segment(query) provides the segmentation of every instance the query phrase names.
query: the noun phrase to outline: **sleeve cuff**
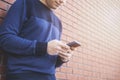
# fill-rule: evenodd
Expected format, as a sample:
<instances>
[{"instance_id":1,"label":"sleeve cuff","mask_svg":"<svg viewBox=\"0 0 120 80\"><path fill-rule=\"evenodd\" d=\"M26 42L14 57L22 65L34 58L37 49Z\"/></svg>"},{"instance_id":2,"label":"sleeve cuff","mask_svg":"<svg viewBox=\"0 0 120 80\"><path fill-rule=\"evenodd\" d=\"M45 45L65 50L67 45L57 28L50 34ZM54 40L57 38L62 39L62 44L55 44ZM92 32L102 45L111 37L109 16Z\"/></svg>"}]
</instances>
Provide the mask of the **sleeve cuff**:
<instances>
[{"instance_id":1,"label":"sleeve cuff","mask_svg":"<svg viewBox=\"0 0 120 80\"><path fill-rule=\"evenodd\" d=\"M57 58L57 61L55 67L59 67L64 63L61 59L59 55Z\"/></svg>"},{"instance_id":2,"label":"sleeve cuff","mask_svg":"<svg viewBox=\"0 0 120 80\"><path fill-rule=\"evenodd\" d=\"M35 55L39 56L47 54L47 44L49 43L45 42L37 42L36 44Z\"/></svg>"}]
</instances>

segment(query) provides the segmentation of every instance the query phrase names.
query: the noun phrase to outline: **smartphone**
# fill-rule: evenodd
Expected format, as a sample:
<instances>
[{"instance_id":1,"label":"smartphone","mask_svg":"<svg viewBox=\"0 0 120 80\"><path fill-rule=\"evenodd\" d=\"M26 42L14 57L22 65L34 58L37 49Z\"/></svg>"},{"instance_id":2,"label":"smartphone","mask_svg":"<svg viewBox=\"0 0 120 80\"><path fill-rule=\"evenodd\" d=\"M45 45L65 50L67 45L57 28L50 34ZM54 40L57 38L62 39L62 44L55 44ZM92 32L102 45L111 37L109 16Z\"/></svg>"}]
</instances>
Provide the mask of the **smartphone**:
<instances>
[{"instance_id":1,"label":"smartphone","mask_svg":"<svg viewBox=\"0 0 120 80\"><path fill-rule=\"evenodd\" d=\"M74 41L67 43L68 46L73 47L77 47L81 46L79 42L77 41Z\"/></svg>"}]
</instances>

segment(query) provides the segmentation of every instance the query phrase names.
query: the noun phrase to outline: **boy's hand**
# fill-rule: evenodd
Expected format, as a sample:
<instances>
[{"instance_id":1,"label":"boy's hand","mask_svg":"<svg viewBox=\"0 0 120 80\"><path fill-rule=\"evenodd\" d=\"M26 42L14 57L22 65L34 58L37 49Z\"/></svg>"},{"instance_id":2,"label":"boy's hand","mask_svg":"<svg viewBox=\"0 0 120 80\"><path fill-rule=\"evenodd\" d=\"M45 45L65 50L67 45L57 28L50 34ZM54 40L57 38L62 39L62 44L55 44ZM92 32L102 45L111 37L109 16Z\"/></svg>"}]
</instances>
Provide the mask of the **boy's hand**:
<instances>
[{"instance_id":1,"label":"boy's hand","mask_svg":"<svg viewBox=\"0 0 120 80\"><path fill-rule=\"evenodd\" d=\"M61 52L64 53L66 53L69 49L70 51L70 47L61 41L57 40L53 40L49 42L48 41L48 45L47 50L48 54L52 55L56 55Z\"/></svg>"}]
</instances>

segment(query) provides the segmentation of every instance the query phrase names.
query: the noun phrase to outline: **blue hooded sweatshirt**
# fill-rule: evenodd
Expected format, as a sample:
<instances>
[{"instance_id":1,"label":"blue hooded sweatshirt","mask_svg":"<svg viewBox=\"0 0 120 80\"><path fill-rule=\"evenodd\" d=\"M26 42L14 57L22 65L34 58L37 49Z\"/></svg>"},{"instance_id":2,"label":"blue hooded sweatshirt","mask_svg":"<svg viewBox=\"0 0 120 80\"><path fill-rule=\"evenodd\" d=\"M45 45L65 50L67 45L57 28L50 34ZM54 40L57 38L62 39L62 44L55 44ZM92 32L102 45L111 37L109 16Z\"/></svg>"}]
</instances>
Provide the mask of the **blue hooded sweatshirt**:
<instances>
[{"instance_id":1,"label":"blue hooded sweatshirt","mask_svg":"<svg viewBox=\"0 0 120 80\"><path fill-rule=\"evenodd\" d=\"M8 57L7 64L8 75L9 74L23 73L30 72L37 72L50 74L54 74L55 72L55 68L60 66L63 62L60 60L59 56L55 55L53 56L48 54L47 51L47 45L48 41L50 41L54 39L60 40L61 32L62 28L60 20L58 19L52 11L38 0L16 0L15 2L9 10L3 22L0 27L0 47L3 51L4 50Z\"/></svg>"}]
</instances>

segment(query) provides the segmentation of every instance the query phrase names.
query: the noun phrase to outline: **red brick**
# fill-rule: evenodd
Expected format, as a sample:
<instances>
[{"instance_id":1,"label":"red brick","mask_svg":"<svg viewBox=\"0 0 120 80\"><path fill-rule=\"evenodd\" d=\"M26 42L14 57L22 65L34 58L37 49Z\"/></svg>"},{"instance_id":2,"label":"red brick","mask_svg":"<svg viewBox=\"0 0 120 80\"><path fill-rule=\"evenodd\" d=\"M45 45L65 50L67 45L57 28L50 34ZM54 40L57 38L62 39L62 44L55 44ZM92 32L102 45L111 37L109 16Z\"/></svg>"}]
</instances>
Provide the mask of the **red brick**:
<instances>
[{"instance_id":1,"label":"red brick","mask_svg":"<svg viewBox=\"0 0 120 80\"><path fill-rule=\"evenodd\" d=\"M1 74L0 76L0 80L6 80L6 76Z\"/></svg>"},{"instance_id":2,"label":"red brick","mask_svg":"<svg viewBox=\"0 0 120 80\"><path fill-rule=\"evenodd\" d=\"M67 78L67 74L63 73L56 73L57 78L60 79L66 79Z\"/></svg>"},{"instance_id":3,"label":"red brick","mask_svg":"<svg viewBox=\"0 0 120 80\"><path fill-rule=\"evenodd\" d=\"M67 74L67 80L79 80L79 79L78 75L71 74Z\"/></svg>"},{"instance_id":4,"label":"red brick","mask_svg":"<svg viewBox=\"0 0 120 80\"><path fill-rule=\"evenodd\" d=\"M73 68L73 73L75 74L70 74L74 76L79 74L85 76L80 77L79 80L103 80L108 79L115 80L119 80L120 78L118 77L115 78L113 75L115 75L119 76L117 69L119 72L119 66L120 68L119 61L120 60L119 58L120 54L119 47L118 47L120 43L119 38L120 33L119 28L120 24L119 23L119 8L120 3L119 1L107 0L101 0L99 3L99 0L91 0L93 1L87 0L69 0L66 6L62 7L57 14L61 16L62 17L60 17L63 22L63 31L62 40L66 41L67 42L74 40L79 40L77 41L82 42L82 46L75 51L71 60L67 65L66 68L68 67ZM64 74L67 71L63 69ZM70 78L69 78L68 80L74 80ZM79 73L82 72L83 74ZM62 13L59 12L61 11ZM102 74L102 78L101 76Z\"/></svg>"},{"instance_id":5,"label":"red brick","mask_svg":"<svg viewBox=\"0 0 120 80\"><path fill-rule=\"evenodd\" d=\"M61 68L61 72L66 73L72 73L73 70L71 69L73 68L63 67Z\"/></svg>"},{"instance_id":6,"label":"red brick","mask_svg":"<svg viewBox=\"0 0 120 80\"><path fill-rule=\"evenodd\" d=\"M6 67L2 65L0 65L0 74L3 73L1 74L5 73Z\"/></svg>"}]
</instances>

